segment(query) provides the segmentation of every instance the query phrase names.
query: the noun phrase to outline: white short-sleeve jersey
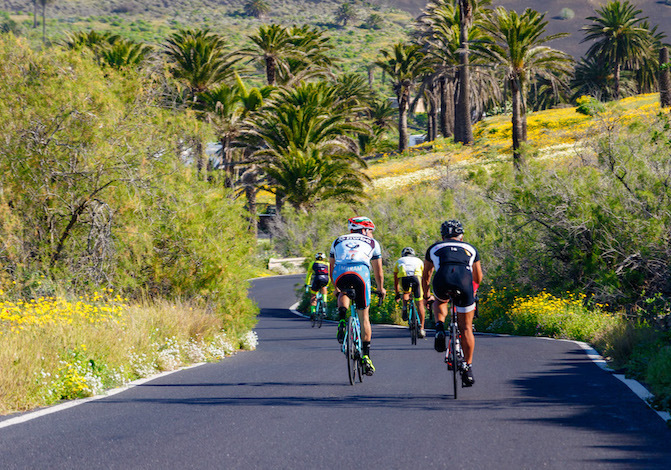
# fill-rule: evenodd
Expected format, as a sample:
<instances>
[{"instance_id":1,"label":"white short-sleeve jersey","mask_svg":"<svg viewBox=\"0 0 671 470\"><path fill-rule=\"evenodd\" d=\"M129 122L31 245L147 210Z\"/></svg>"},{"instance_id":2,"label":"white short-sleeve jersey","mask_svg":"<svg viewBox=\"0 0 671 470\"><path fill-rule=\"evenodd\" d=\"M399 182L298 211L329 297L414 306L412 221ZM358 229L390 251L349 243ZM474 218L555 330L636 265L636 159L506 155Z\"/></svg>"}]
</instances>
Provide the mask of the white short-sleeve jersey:
<instances>
[{"instance_id":1,"label":"white short-sleeve jersey","mask_svg":"<svg viewBox=\"0 0 671 470\"><path fill-rule=\"evenodd\" d=\"M333 243L330 252L330 257L335 259L336 264L343 265L350 265L365 264L370 268L370 260L381 258L381 246L375 239L358 233L351 233L338 237Z\"/></svg>"}]
</instances>

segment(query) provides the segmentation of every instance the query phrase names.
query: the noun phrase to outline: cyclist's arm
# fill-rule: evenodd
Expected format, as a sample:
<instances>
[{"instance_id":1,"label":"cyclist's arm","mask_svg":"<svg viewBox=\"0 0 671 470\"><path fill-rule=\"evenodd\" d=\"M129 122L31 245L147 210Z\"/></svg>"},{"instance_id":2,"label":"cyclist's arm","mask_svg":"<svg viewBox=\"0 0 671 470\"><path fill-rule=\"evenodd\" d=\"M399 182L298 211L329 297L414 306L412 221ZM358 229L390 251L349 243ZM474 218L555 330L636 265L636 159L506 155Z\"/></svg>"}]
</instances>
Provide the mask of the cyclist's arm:
<instances>
[{"instance_id":1,"label":"cyclist's arm","mask_svg":"<svg viewBox=\"0 0 671 470\"><path fill-rule=\"evenodd\" d=\"M306 285L310 285L311 283L310 281L312 276L314 261L312 261L309 266L307 270L307 274L305 282Z\"/></svg>"},{"instance_id":2,"label":"cyclist's arm","mask_svg":"<svg viewBox=\"0 0 671 470\"><path fill-rule=\"evenodd\" d=\"M425 297L427 297L430 292L429 287L430 281L434 270L434 266L432 262L428 260L424 260L424 265L422 277L422 289Z\"/></svg>"},{"instance_id":3,"label":"cyclist's arm","mask_svg":"<svg viewBox=\"0 0 671 470\"><path fill-rule=\"evenodd\" d=\"M377 288L377 290L384 296L386 292L384 288L384 277L382 263L382 258L371 259L371 263L373 270Z\"/></svg>"},{"instance_id":4,"label":"cyclist's arm","mask_svg":"<svg viewBox=\"0 0 671 470\"><path fill-rule=\"evenodd\" d=\"M334 286L334 289L336 296L339 292L336 286L335 281L333 278L333 274L335 263L335 259L332 255L329 259L329 276L331 284Z\"/></svg>"},{"instance_id":5,"label":"cyclist's arm","mask_svg":"<svg viewBox=\"0 0 671 470\"><path fill-rule=\"evenodd\" d=\"M396 272L394 272L394 285L395 293L398 294L399 292L399 284L398 273Z\"/></svg>"},{"instance_id":6,"label":"cyclist's arm","mask_svg":"<svg viewBox=\"0 0 671 470\"><path fill-rule=\"evenodd\" d=\"M473 282L479 285L480 284L482 283L483 275L480 261L478 260L473 264L472 271Z\"/></svg>"}]
</instances>

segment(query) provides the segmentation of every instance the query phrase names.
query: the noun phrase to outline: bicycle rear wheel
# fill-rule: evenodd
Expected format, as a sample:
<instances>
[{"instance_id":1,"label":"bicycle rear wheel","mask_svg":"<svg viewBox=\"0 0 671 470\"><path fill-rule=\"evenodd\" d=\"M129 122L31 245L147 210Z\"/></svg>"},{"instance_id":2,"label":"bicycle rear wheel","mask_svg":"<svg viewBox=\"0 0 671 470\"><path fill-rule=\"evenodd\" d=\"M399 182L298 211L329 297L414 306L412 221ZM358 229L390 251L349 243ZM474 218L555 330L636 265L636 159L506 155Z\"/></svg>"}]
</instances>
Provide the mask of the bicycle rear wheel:
<instances>
[{"instance_id":1,"label":"bicycle rear wheel","mask_svg":"<svg viewBox=\"0 0 671 470\"><path fill-rule=\"evenodd\" d=\"M354 329L353 320L350 316L347 327L347 341L346 352L348 371L348 376L350 384L354 386L355 380L355 376L357 372L358 362L355 356L356 356L354 341Z\"/></svg>"},{"instance_id":2,"label":"bicycle rear wheel","mask_svg":"<svg viewBox=\"0 0 671 470\"><path fill-rule=\"evenodd\" d=\"M454 399L457 399L458 391L459 357L458 359L457 342L458 330L457 326L454 321L450 326L450 351L450 359L452 363L453 388L454 392Z\"/></svg>"},{"instance_id":3,"label":"bicycle rear wheel","mask_svg":"<svg viewBox=\"0 0 671 470\"><path fill-rule=\"evenodd\" d=\"M416 311L413 300L409 301L412 302L409 307L410 322L411 336L411 343L416 346L418 336L419 328L417 312Z\"/></svg>"},{"instance_id":4,"label":"bicycle rear wheel","mask_svg":"<svg viewBox=\"0 0 671 470\"><path fill-rule=\"evenodd\" d=\"M326 312L326 307L324 302L321 298L318 303L317 316L318 329L322 327L323 320L325 316Z\"/></svg>"},{"instance_id":5,"label":"bicycle rear wheel","mask_svg":"<svg viewBox=\"0 0 671 470\"><path fill-rule=\"evenodd\" d=\"M311 323L311 327L313 328L315 327L317 311L316 310L314 314L311 314L311 319L310 317Z\"/></svg>"}]
</instances>

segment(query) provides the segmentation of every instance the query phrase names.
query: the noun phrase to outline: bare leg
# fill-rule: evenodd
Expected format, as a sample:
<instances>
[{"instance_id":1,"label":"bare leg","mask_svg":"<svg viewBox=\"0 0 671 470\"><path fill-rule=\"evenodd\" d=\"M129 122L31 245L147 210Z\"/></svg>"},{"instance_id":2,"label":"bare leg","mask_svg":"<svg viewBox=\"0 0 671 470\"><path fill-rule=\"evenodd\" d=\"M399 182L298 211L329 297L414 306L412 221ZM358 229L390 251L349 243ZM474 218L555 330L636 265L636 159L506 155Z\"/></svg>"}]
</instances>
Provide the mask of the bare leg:
<instances>
[{"instance_id":1,"label":"bare leg","mask_svg":"<svg viewBox=\"0 0 671 470\"><path fill-rule=\"evenodd\" d=\"M472 364L474 350L475 340L473 332L473 325L474 311L467 313L458 313L458 322L462 340L461 342L465 358L467 364Z\"/></svg>"}]
</instances>

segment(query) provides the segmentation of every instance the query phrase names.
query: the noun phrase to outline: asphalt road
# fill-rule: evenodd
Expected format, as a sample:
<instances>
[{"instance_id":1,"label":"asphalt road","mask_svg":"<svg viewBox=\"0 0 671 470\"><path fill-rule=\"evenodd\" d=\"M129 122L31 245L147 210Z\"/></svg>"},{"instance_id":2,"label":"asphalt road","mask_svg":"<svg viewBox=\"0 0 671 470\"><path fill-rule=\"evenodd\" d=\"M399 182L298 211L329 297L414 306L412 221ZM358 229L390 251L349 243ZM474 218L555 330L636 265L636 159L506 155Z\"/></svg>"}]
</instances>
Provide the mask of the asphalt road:
<instances>
[{"instance_id":1,"label":"asphalt road","mask_svg":"<svg viewBox=\"0 0 671 470\"><path fill-rule=\"evenodd\" d=\"M378 372L355 386L349 386L345 359L335 339L335 324L326 324L321 329L311 328L307 320L292 315L286 308L295 301L294 286L303 284L303 275L253 280L251 294L262 308L256 330L259 336L258 350L165 376L118 394L22 423L0 429L0 468L103 469L162 469L219 468L223 469L368 468L372 469L421 468L535 469L542 468L671 469L671 429L619 380L592 363L580 347L570 342L518 337L476 336L475 385L453 400L450 379L440 354L433 352L431 339L412 346L406 329L375 325L371 353Z\"/></svg>"}]
</instances>

